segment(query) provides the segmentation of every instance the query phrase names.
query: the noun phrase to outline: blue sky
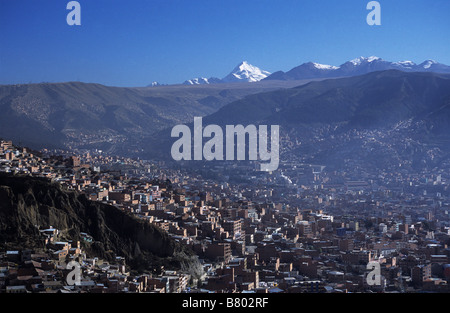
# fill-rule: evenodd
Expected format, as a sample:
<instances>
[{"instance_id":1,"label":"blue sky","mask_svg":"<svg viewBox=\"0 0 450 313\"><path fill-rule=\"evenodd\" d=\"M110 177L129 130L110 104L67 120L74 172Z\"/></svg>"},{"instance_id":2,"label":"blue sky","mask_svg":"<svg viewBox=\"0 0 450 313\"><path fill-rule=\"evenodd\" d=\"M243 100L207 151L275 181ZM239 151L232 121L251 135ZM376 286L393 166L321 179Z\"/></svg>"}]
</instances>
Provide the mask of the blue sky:
<instances>
[{"instance_id":1,"label":"blue sky","mask_svg":"<svg viewBox=\"0 0 450 313\"><path fill-rule=\"evenodd\" d=\"M379 0L382 10L382 26L369 26L366 22L368 0L127 0L79 0L81 7L81 26L69 26L66 22L68 0L0 0L0 84L78 81L99 83L112 86L145 86L154 81L173 84L198 76L223 78L243 59L267 71L288 70L307 61L336 65L360 56L377 56L390 61L410 60L419 63L428 58L450 65L450 0Z\"/></svg>"}]
</instances>

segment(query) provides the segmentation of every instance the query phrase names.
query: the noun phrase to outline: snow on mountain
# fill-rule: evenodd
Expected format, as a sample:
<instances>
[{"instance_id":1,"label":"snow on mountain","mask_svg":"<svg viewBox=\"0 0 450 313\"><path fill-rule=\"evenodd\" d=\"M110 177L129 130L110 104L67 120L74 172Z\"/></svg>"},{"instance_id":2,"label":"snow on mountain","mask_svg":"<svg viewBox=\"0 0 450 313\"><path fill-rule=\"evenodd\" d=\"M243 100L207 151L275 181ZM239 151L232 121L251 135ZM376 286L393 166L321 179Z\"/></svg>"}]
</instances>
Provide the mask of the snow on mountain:
<instances>
[{"instance_id":1,"label":"snow on mountain","mask_svg":"<svg viewBox=\"0 0 450 313\"><path fill-rule=\"evenodd\" d=\"M294 68L287 72L279 71L272 74L248 63L247 61L243 61L234 68L232 72L222 79L216 78L207 78L201 77L188 80L182 83L186 85L199 85L223 83L236 82L257 82L264 79L273 80L296 80L322 78L345 77L360 75L375 71L393 70L392 69L404 71L427 71L443 73L450 73L450 66L445 65L432 60L427 60L418 65L412 61L404 60L406 61L390 62L376 56L365 57L361 56L337 66L308 62Z\"/></svg>"},{"instance_id":2,"label":"snow on mountain","mask_svg":"<svg viewBox=\"0 0 450 313\"><path fill-rule=\"evenodd\" d=\"M438 64L439 64L439 63L433 60L427 60L421 64L419 65L425 69L428 69L432 67L433 65Z\"/></svg>"},{"instance_id":3,"label":"snow on mountain","mask_svg":"<svg viewBox=\"0 0 450 313\"><path fill-rule=\"evenodd\" d=\"M369 58L363 57L362 56L360 57L349 61L349 62L356 66L360 65L364 63L371 63L375 61L381 60L381 58L375 56L367 57Z\"/></svg>"},{"instance_id":4,"label":"snow on mountain","mask_svg":"<svg viewBox=\"0 0 450 313\"><path fill-rule=\"evenodd\" d=\"M407 69L412 69L417 66L417 64L411 61L401 61L392 63L395 67L396 66Z\"/></svg>"},{"instance_id":5,"label":"snow on mountain","mask_svg":"<svg viewBox=\"0 0 450 313\"><path fill-rule=\"evenodd\" d=\"M339 69L339 67L328 65L321 64L317 63L313 63L314 67L318 69L325 70L334 70Z\"/></svg>"},{"instance_id":6,"label":"snow on mountain","mask_svg":"<svg viewBox=\"0 0 450 313\"><path fill-rule=\"evenodd\" d=\"M195 78L188 80L187 80L182 84L187 85L204 85L211 84L219 83L223 82L219 79L214 77L208 78L201 77L199 78Z\"/></svg>"},{"instance_id":7,"label":"snow on mountain","mask_svg":"<svg viewBox=\"0 0 450 313\"><path fill-rule=\"evenodd\" d=\"M156 81L153 82L149 85L146 87L154 87L165 86L165 84L162 84Z\"/></svg>"},{"instance_id":8,"label":"snow on mountain","mask_svg":"<svg viewBox=\"0 0 450 313\"><path fill-rule=\"evenodd\" d=\"M308 62L294 68L287 72L279 71L271 75L266 79L271 80L296 80L322 78L345 77L361 75L376 71L395 70L424 72L450 73L450 66L445 65L432 60L427 60L419 65L411 61L406 61L390 62L376 56L364 57L362 56L346 62L339 66L324 65L318 63Z\"/></svg>"},{"instance_id":9,"label":"snow on mountain","mask_svg":"<svg viewBox=\"0 0 450 313\"><path fill-rule=\"evenodd\" d=\"M272 73L262 70L259 68L250 64L246 61L241 62L231 73L222 79L223 82L256 82L266 78Z\"/></svg>"},{"instance_id":10,"label":"snow on mountain","mask_svg":"<svg viewBox=\"0 0 450 313\"><path fill-rule=\"evenodd\" d=\"M198 85L209 84L209 82L207 78L200 77L202 78L195 78L188 80L187 80L182 84L187 85Z\"/></svg>"}]
</instances>

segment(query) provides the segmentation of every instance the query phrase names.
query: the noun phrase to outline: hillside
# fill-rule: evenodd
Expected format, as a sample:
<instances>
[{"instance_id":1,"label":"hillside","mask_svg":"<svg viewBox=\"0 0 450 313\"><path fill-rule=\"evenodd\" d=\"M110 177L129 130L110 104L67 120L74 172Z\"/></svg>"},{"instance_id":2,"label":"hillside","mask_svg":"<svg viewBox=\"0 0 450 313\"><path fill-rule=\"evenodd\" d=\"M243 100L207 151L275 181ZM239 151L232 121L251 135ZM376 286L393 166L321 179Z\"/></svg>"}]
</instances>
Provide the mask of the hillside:
<instances>
[{"instance_id":1,"label":"hillside","mask_svg":"<svg viewBox=\"0 0 450 313\"><path fill-rule=\"evenodd\" d=\"M110 260L117 256L125 257L129 266L138 271L149 271L161 267L178 269L182 266L196 267L198 261L191 250L170 238L168 234L158 228L112 206L90 201L83 195L62 190L58 184L50 182L46 179L0 174L0 248L43 248L43 242L38 227L44 229L50 226L59 229L66 240L80 240L80 231L90 234L94 240L92 244L85 243L84 249L91 255Z\"/></svg>"},{"instance_id":2,"label":"hillside","mask_svg":"<svg viewBox=\"0 0 450 313\"><path fill-rule=\"evenodd\" d=\"M139 88L110 87L97 84L89 84L76 82L60 83L47 83L23 85L0 85L0 137L7 138L32 148L87 148L100 149L113 153L127 154L137 151L142 143L141 139L165 128L192 120L194 116L203 116L213 113L223 106L251 94L288 87L296 86L305 82L274 82L222 84L207 86L186 86L182 85Z\"/></svg>"},{"instance_id":3,"label":"hillside","mask_svg":"<svg viewBox=\"0 0 450 313\"><path fill-rule=\"evenodd\" d=\"M376 72L356 77L326 80L318 82L313 82L295 88L253 95L225 106L203 120L208 123L227 124L245 123L249 124L270 123L268 124L292 125L326 123L346 123L355 127L364 127L380 125L391 122L396 122L410 118L419 119L433 119L439 110L440 114L450 110L450 75L427 73L408 73L392 70L390 71Z\"/></svg>"}]
</instances>

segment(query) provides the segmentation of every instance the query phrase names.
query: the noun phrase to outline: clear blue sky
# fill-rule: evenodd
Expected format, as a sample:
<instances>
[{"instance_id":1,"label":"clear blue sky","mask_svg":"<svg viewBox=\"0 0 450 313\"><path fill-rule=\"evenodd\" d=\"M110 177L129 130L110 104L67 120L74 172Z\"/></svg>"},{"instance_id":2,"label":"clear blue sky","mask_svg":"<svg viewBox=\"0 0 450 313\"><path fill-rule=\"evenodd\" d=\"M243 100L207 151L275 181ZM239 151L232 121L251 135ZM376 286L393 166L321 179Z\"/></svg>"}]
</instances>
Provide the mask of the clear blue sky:
<instances>
[{"instance_id":1,"label":"clear blue sky","mask_svg":"<svg viewBox=\"0 0 450 313\"><path fill-rule=\"evenodd\" d=\"M307 61L336 65L357 57L374 55L390 61L410 60L419 63L428 58L450 65L450 0L379 0L382 8L382 25L370 27L366 22L368 0L127 0L81 0L81 26L69 26L66 22L68 0L0 0L0 84L78 81L99 83L112 86L145 86L154 81L173 84L195 77L224 77L241 61L245 60L267 71L288 70Z\"/></svg>"}]
</instances>

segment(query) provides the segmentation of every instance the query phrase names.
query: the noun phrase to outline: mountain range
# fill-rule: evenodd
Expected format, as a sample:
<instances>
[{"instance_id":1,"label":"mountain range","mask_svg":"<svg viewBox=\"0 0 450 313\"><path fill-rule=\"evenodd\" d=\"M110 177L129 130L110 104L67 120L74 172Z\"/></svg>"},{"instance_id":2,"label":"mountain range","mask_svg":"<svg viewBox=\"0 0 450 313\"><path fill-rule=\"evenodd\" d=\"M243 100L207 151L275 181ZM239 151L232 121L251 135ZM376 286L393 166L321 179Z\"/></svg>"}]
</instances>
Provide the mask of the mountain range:
<instances>
[{"instance_id":1,"label":"mountain range","mask_svg":"<svg viewBox=\"0 0 450 313\"><path fill-rule=\"evenodd\" d=\"M360 57L346 62L339 66L327 65L314 62L307 62L295 67L287 72L277 71L272 74L248 63L247 61L242 62L234 68L232 72L225 77L221 79L213 77L209 78L202 77L187 80L182 84L189 85L215 84L227 82L255 82L263 80L299 80L325 78L347 77L361 75L376 71L390 70L392 69L410 72L427 72L450 73L450 66L445 65L432 60L427 60L419 64L409 61L403 61L395 62L387 61L375 56L369 57Z\"/></svg>"},{"instance_id":2,"label":"mountain range","mask_svg":"<svg viewBox=\"0 0 450 313\"><path fill-rule=\"evenodd\" d=\"M288 134L292 142L298 142L299 146L290 150L292 154L307 155L303 149L309 145L309 152L314 151L328 142L335 150L320 149L328 157L341 151L354 151L346 158L352 158L360 143L356 137L352 147L348 146L348 137L353 132L366 131L371 133L370 138L384 137L377 142L383 142L384 147L400 147L410 145L405 140L416 142L415 151L438 148L442 151L449 149L450 119L450 90L448 66L432 61L427 61L418 65L411 62L388 62L376 57L362 58L343 63L340 67L315 63L306 63L282 75L275 73L263 78L267 73L247 64L240 64L226 79L230 81L246 79L252 82L226 82L197 85L173 85L138 88L123 88L75 82L0 86L0 137L11 140L34 149L47 148L76 149L100 149L107 153L150 158L157 157L170 159L171 136L170 131L173 126L192 122L195 116L202 116L204 124L232 125L243 124L276 124L281 126L282 134ZM402 128L402 136L397 136L399 123L409 126ZM343 152L333 160L342 159Z\"/></svg>"},{"instance_id":3,"label":"mountain range","mask_svg":"<svg viewBox=\"0 0 450 313\"><path fill-rule=\"evenodd\" d=\"M368 73L364 75L342 78L336 78L314 81L292 88L278 90L251 95L226 105L214 113L203 118L203 125L280 125L280 136L290 140L281 142L281 160L296 160L331 166L340 166L344 160L361 160L361 167L373 166L375 170L385 169L390 166L404 165L415 159L420 165L429 165L431 161L437 166L441 160L450 156L450 74L422 72L407 72L396 70L387 70ZM170 147L175 139L171 139L169 130L166 130L147 140L148 145L143 153L148 156L165 158L170 157Z\"/></svg>"},{"instance_id":4,"label":"mountain range","mask_svg":"<svg viewBox=\"0 0 450 313\"><path fill-rule=\"evenodd\" d=\"M231 124L277 124L285 126L343 123L347 123L353 128L361 127L365 128L383 126L387 124L409 119L420 119L450 116L450 74L426 73L415 72L409 73L396 70L390 70L371 73L359 76L310 82L298 87L251 95L227 105L210 115L203 118L204 123L224 125ZM450 125L450 118L445 124Z\"/></svg>"},{"instance_id":5,"label":"mountain range","mask_svg":"<svg viewBox=\"0 0 450 313\"><path fill-rule=\"evenodd\" d=\"M292 69L287 72L279 71L272 74L265 79L270 80L291 80L319 78L347 77L361 75L376 71L397 70L408 72L427 72L450 73L450 66L445 65L432 60L427 60L419 64L409 61L392 62L384 60L378 57L373 56L371 57L360 57L346 62L339 66L326 65L312 62L305 63Z\"/></svg>"},{"instance_id":6,"label":"mountain range","mask_svg":"<svg viewBox=\"0 0 450 313\"><path fill-rule=\"evenodd\" d=\"M98 84L90 84L78 82L11 85L0 85L0 136L35 149L48 148L93 148L112 153L123 152L121 147L129 151L141 146L140 140L165 128L190 121L196 116L204 116L215 112L222 106L252 94L283 88L293 87L305 82L286 82L268 81L249 84L224 83L211 85L191 86L178 85L135 88L111 87Z\"/></svg>"}]
</instances>

